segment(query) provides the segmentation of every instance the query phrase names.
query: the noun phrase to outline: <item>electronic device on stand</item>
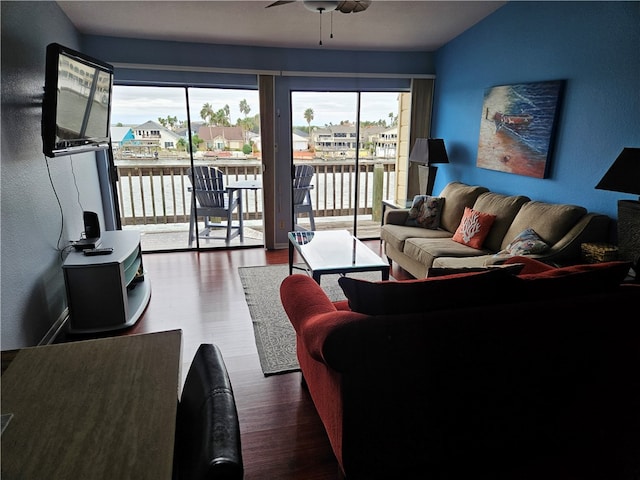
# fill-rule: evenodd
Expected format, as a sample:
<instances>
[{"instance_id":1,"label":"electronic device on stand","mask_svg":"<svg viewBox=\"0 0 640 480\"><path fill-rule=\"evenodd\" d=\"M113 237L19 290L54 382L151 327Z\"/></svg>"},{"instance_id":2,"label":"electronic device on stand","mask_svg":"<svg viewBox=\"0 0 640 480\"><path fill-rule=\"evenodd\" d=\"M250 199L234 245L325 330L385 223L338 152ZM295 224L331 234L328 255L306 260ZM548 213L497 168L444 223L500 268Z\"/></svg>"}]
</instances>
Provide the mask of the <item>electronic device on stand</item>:
<instances>
[{"instance_id":1,"label":"electronic device on stand","mask_svg":"<svg viewBox=\"0 0 640 480\"><path fill-rule=\"evenodd\" d=\"M97 214L94 212L87 211L83 212L84 228L84 237L73 243L75 250L80 251L88 249L96 249L101 244L99 219Z\"/></svg>"}]
</instances>

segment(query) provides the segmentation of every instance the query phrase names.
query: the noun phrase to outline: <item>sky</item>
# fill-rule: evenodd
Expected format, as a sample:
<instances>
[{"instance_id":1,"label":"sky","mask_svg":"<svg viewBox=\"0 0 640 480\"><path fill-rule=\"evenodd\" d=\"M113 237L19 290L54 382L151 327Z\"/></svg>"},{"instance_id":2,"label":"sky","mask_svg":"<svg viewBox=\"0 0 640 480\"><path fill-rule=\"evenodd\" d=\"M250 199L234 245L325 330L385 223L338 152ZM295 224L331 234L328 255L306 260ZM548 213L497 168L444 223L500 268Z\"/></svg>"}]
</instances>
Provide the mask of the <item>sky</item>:
<instances>
[{"instance_id":1,"label":"sky","mask_svg":"<svg viewBox=\"0 0 640 480\"><path fill-rule=\"evenodd\" d=\"M121 123L125 125L138 125L150 120L157 122L159 117L175 116L179 120L186 120L187 116L185 89L181 87L152 87L114 86L114 92L111 117L112 126ZM357 94L352 92L292 92L293 126L307 126L303 112L309 108L313 109L314 115L311 126L335 125L345 120L356 121ZM200 112L205 103L211 104L215 112L229 104L231 121L234 125L238 118L244 118L239 108L240 100L246 100L251 109L248 115L253 116L259 112L258 90L250 90L189 88L189 99L192 121L201 121ZM361 121L370 121L385 120L390 123L389 112L397 116L398 104L398 94L394 92L366 92L361 94Z\"/></svg>"}]
</instances>

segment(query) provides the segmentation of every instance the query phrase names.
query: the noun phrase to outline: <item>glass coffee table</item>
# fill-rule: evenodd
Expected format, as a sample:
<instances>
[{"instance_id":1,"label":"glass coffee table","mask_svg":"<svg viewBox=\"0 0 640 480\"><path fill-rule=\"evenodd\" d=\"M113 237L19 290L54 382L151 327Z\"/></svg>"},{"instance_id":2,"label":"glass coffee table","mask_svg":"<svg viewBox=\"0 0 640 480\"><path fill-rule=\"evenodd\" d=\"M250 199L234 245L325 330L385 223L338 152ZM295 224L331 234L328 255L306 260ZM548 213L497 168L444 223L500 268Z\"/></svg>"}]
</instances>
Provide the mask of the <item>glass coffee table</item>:
<instances>
[{"instance_id":1,"label":"glass coffee table","mask_svg":"<svg viewBox=\"0 0 640 480\"><path fill-rule=\"evenodd\" d=\"M330 230L328 231L296 231L288 233L289 243L289 274L293 274L293 263L294 251L298 252L306 266L305 270L309 272L314 280L319 284L321 276L327 274L344 274L356 272L381 271L381 280L389 280L390 264L382 259L364 244L346 230Z\"/></svg>"}]
</instances>

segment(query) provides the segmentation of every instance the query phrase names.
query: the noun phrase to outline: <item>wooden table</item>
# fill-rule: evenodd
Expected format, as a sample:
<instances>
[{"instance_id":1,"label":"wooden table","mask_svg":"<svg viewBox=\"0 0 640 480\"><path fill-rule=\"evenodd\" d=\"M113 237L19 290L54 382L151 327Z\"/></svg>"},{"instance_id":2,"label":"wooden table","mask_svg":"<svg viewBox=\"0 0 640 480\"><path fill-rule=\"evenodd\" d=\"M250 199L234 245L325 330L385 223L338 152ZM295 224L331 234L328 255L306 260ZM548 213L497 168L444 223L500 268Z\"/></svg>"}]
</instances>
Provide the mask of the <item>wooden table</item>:
<instances>
[{"instance_id":1,"label":"wooden table","mask_svg":"<svg viewBox=\"0 0 640 480\"><path fill-rule=\"evenodd\" d=\"M166 332L116 337L21 349L2 376L1 406L3 415L13 414L1 437L1 479L93 479L171 479L176 415L180 381L182 334L180 329Z\"/></svg>"}]
</instances>

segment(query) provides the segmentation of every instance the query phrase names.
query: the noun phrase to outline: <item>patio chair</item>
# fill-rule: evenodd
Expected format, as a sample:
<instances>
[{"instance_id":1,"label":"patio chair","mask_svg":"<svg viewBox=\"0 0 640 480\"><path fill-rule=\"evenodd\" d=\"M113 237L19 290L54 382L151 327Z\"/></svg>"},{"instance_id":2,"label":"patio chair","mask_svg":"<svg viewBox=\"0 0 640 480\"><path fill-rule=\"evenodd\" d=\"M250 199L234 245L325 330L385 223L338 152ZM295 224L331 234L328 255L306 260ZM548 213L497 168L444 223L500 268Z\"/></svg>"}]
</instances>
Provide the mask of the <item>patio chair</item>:
<instances>
[{"instance_id":1,"label":"patio chair","mask_svg":"<svg viewBox=\"0 0 640 480\"><path fill-rule=\"evenodd\" d=\"M312 202L311 201L311 191L314 186L310 184L314 174L314 168L309 165L295 165L293 180L293 217L295 230L306 230L298 225L298 215L301 213L307 213L309 218L311 230L315 230L315 225Z\"/></svg>"},{"instance_id":2,"label":"patio chair","mask_svg":"<svg viewBox=\"0 0 640 480\"><path fill-rule=\"evenodd\" d=\"M196 197L194 202L192 198L189 233L189 246L191 246L197 232L198 237L204 239L224 239L227 246L232 239L239 235L243 242L243 225L241 195L241 190L234 190L230 195L224 184L223 171L211 166L198 166L187 170L187 174L194 187L190 189ZM223 228L227 231L224 236L215 237L211 235L212 230ZM198 231L198 217L204 217L204 230ZM233 226L232 217L233 213L237 209L238 224ZM211 221L212 216L226 221L226 223Z\"/></svg>"}]
</instances>

